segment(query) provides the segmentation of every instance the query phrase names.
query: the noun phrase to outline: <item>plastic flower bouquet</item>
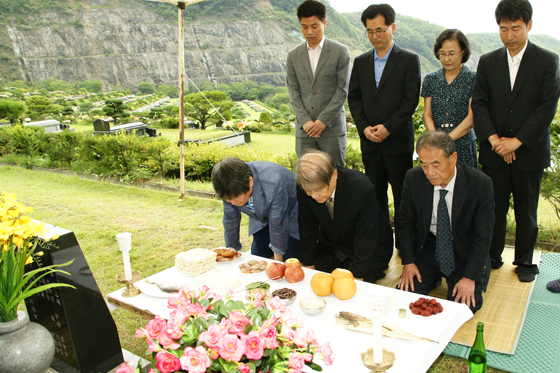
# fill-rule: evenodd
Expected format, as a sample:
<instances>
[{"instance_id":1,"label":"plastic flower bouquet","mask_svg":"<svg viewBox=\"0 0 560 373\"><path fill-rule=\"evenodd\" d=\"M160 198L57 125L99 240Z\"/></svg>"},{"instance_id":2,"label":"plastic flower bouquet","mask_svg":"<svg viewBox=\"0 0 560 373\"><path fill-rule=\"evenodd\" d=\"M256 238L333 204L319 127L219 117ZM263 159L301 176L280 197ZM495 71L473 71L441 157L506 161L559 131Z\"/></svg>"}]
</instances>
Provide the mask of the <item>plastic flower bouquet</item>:
<instances>
[{"instance_id":1,"label":"plastic flower bouquet","mask_svg":"<svg viewBox=\"0 0 560 373\"><path fill-rule=\"evenodd\" d=\"M64 286L73 287L67 284L50 284L33 287L41 278L51 273L56 272L68 273L54 268L54 266L48 266L25 273L25 265L36 259L35 250L39 241L37 236L45 232L44 223L37 223L24 214L35 210L16 201L16 194L1 192L0 197L0 322L7 322L17 318L17 308L19 303L32 295L51 288Z\"/></svg>"},{"instance_id":2,"label":"plastic flower bouquet","mask_svg":"<svg viewBox=\"0 0 560 373\"><path fill-rule=\"evenodd\" d=\"M278 373L282 372L299 373L307 366L316 371L322 371L321 367L313 362L314 358L322 358L326 365L333 364L334 354L329 343L319 346L315 333L311 330L306 330L280 298L276 297L269 301L268 308L257 298L246 308L243 302L230 299L231 292L223 301L219 295L210 292L206 286L201 289L192 290L186 285L170 297L168 307L173 310L168 321L157 316L146 325L145 329L138 329L134 335L138 338L145 338L148 344L148 350L155 354L156 366L150 373L188 372L193 373L215 372L230 373ZM140 371L123 363L116 373L131 373Z\"/></svg>"}]
</instances>

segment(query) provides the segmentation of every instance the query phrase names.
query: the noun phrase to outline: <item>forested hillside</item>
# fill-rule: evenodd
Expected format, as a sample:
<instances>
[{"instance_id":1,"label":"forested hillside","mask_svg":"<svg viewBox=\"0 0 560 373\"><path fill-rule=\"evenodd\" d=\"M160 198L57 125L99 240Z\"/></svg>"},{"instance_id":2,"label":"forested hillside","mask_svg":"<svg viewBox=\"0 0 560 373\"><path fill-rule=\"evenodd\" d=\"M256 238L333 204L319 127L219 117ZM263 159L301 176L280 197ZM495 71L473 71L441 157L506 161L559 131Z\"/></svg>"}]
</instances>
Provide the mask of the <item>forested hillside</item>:
<instances>
[{"instance_id":1,"label":"forested hillside","mask_svg":"<svg viewBox=\"0 0 560 373\"><path fill-rule=\"evenodd\" d=\"M176 84L177 22L177 8L171 4L137 0L0 0L0 78L4 81L23 80L37 82L54 77L68 81L101 80L105 90L116 84L131 88L144 81L156 84ZM184 13L185 22L185 55L187 74L195 81L210 80L215 85L250 80L283 86L287 52L303 40L295 10L302 0L210 0L187 7ZM397 15L395 40L400 46L420 54L423 75L440 67L432 53L431 48L442 27L412 17ZM326 36L349 45L353 57L371 48L360 20L360 13L338 13L329 6ZM468 66L475 69L480 55L501 46L500 37L496 34L467 34L473 46L473 54ZM529 34L531 41L560 54L560 41L547 36Z\"/></svg>"}]
</instances>

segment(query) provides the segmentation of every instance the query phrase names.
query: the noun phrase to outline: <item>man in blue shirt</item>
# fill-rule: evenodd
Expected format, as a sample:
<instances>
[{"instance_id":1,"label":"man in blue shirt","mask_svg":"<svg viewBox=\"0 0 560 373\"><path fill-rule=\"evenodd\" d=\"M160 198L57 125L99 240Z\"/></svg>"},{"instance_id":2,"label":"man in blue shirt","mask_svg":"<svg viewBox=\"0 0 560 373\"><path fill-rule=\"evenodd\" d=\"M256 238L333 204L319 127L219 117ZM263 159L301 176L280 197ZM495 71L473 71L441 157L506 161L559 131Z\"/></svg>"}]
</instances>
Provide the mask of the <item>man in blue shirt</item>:
<instances>
[{"instance_id":1,"label":"man in blue shirt","mask_svg":"<svg viewBox=\"0 0 560 373\"><path fill-rule=\"evenodd\" d=\"M399 249L399 207L405 175L412 166L412 156L414 149L414 127L412 117L418 103L421 78L419 57L415 54L402 49L393 42L393 35L396 31L395 12L389 4L376 4L368 7L363 13L361 19L366 29L365 33L374 48L355 58L350 81L348 99L350 110L360 136L362 156L366 174L374 186L379 206L385 214L389 215L387 189L390 182L394 200L395 242Z\"/></svg>"},{"instance_id":2,"label":"man in blue shirt","mask_svg":"<svg viewBox=\"0 0 560 373\"><path fill-rule=\"evenodd\" d=\"M298 208L295 175L284 167L272 162L250 162L246 163L237 158L228 158L214 166L211 177L214 189L218 197L223 199L224 214L223 221L226 246L239 250L243 248L239 239L239 235L242 212L249 216L249 235L253 235L253 241L251 249L251 254L282 261L291 258L301 259L299 240L298 215Z\"/></svg>"}]
</instances>

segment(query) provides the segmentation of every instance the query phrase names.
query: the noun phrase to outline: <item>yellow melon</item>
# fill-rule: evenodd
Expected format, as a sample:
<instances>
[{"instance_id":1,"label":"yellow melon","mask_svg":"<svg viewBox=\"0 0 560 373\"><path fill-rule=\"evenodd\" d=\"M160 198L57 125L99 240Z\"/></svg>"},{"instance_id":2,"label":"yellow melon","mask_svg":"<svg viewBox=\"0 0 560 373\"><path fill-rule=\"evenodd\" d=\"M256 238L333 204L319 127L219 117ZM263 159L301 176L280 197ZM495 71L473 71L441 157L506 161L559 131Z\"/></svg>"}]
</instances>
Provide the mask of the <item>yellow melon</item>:
<instances>
[{"instance_id":1,"label":"yellow melon","mask_svg":"<svg viewBox=\"0 0 560 373\"><path fill-rule=\"evenodd\" d=\"M333 281L332 287L332 291L335 296L341 300L347 300L352 298L356 293L357 287L355 282L353 278L340 278Z\"/></svg>"},{"instance_id":2,"label":"yellow melon","mask_svg":"<svg viewBox=\"0 0 560 373\"><path fill-rule=\"evenodd\" d=\"M353 274L349 270L341 268L337 268L331 273L331 277L335 280L342 278L349 278L353 279L354 278Z\"/></svg>"},{"instance_id":3,"label":"yellow melon","mask_svg":"<svg viewBox=\"0 0 560 373\"><path fill-rule=\"evenodd\" d=\"M314 275L310 283L312 291L318 296L329 296L332 292L332 288L333 280L329 274L320 272Z\"/></svg>"}]
</instances>

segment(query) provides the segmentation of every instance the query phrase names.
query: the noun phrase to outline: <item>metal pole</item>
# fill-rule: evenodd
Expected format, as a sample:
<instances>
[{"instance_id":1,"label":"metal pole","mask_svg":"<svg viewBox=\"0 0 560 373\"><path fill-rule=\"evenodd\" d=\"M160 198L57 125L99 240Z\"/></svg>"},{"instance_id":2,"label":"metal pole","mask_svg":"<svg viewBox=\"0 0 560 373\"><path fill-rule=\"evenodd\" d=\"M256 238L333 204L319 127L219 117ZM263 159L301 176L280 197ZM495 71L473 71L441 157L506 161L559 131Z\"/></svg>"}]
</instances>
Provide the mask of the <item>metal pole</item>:
<instances>
[{"instance_id":1,"label":"metal pole","mask_svg":"<svg viewBox=\"0 0 560 373\"><path fill-rule=\"evenodd\" d=\"M184 163L184 39L183 13L186 6L184 2L180 2L177 4L178 10L178 42L179 46L178 51L179 81L179 117L180 139L180 199L185 198L185 186Z\"/></svg>"}]
</instances>

